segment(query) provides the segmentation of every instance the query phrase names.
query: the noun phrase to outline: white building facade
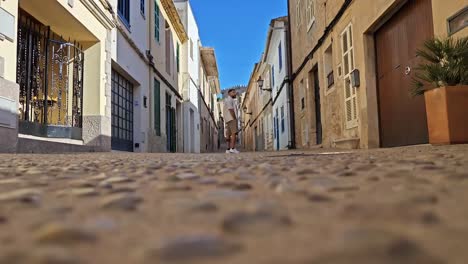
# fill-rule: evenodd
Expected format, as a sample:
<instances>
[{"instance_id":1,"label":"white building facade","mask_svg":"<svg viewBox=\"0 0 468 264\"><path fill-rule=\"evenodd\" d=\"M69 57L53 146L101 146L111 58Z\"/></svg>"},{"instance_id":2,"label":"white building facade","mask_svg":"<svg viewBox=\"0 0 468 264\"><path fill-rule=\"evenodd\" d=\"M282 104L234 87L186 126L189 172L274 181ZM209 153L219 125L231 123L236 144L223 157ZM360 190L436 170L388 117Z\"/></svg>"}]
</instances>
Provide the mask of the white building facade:
<instances>
[{"instance_id":1,"label":"white building facade","mask_svg":"<svg viewBox=\"0 0 468 264\"><path fill-rule=\"evenodd\" d=\"M183 100L180 85L182 77L180 64L181 60L181 48L188 38L183 25L172 0L160 0L154 1L150 0L149 5L150 15L148 16L149 22L148 33L149 31L149 49L146 54L151 66L149 73L150 78L149 93L149 111L150 113L148 121L148 152L183 152L183 117L182 104Z\"/></svg>"},{"instance_id":2,"label":"white building facade","mask_svg":"<svg viewBox=\"0 0 468 264\"><path fill-rule=\"evenodd\" d=\"M112 78L111 101L110 105L112 130L111 144L113 150L123 151L148 152L147 137L149 115L147 98L148 98L150 85L149 78L150 67L144 52L149 49L149 37L147 29L148 27L148 18L151 14L149 8L149 1L114 0L110 1L119 23L116 28L112 33L113 52L112 53Z\"/></svg>"},{"instance_id":3,"label":"white building facade","mask_svg":"<svg viewBox=\"0 0 468 264\"><path fill-rule=\"evenodd\" d=\"M283 17L272 20L269 28L265 53L264 58L266 63L269 67L269 79L270 87L263 87L271 89L272 103L272 114L271 112L273 135L273 150L284 150L290 148L291 144L291 137L290 124L291 120L290 116L290 103L288 93L289 89L288 76L289 69L287 48L288 43L287 38L287 17Z\"/></svg>"},{"instance_id":4,"label":"white building facade","mask_svg":"<svg viewBox=\"0 0 468 264\"><path fill-rule=\"evenodd\" d=\"M189 0L173 0L176 7L187 34L187 41L182 45L180 50L181 58L180 65L181 81L179 85L182 90L183 104L182 102L183 136L183 151L186 153L200 153L200 115L199 102L200 98L199 87L200 80L199 73L200 58L199 49L200 40L198 27Z\"/></svg>"}]
</instances>

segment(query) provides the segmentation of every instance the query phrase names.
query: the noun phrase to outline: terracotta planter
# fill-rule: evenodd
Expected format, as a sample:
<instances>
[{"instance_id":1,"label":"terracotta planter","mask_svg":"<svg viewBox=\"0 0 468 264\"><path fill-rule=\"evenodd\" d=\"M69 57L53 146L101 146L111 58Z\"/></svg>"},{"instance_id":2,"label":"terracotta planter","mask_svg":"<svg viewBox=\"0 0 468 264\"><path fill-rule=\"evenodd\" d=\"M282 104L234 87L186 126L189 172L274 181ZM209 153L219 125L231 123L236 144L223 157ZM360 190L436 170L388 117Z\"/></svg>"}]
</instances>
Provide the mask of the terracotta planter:
<instances>
[{"instance_id":1,"label":"terracotta planter","mask_svg":"<svg viewBox=\"0 0 468 264\"><path fill-rule=\"evenodd\" d=\"M425 99L429 137L430 144L455 144L468 143L468 85L462 86L452 86L439 88L430 90L424 93Z\"/></svg>"}]
</instances>

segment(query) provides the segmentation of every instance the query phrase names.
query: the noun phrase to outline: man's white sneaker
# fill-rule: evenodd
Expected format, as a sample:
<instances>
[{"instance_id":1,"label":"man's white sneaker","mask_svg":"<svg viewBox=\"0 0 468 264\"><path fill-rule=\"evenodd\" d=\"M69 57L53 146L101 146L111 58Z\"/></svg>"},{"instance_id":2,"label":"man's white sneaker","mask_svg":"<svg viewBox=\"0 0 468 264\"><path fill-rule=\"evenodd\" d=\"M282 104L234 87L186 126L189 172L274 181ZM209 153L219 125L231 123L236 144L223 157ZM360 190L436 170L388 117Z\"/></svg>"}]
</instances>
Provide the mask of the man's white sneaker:
<instances>
[{"instance_id":1,"label":"man's white sneaker","mask_svg":"<svg viewBox=\"0 0 468 264\"><path fill-rule=\"evenodd\" d=\"M224 153L229 154L231 153L230 150L225 150L227 151Z\"/></svg>"},{"instance_id":2,"label":"man's white sneaker","mask_svg":"<svg viewBox=\"0 0 468 264\"><path fill-rule=\"evenodd\" d=\"M234 154L239 154L240 152L236 149L232 149L228 151L231 153Z\"/></svg>"}]
</instances>

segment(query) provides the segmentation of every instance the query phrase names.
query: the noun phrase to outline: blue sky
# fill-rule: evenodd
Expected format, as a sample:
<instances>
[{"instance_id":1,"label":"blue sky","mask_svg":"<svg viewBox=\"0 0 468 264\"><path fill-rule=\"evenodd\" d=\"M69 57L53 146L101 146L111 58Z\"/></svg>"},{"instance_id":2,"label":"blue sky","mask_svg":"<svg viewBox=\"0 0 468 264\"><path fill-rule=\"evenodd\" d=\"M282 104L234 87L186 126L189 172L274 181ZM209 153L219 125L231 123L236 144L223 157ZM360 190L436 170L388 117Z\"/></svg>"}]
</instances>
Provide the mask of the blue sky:
<instances>
[{"instance_id":1,"label":"blue sky","mask_svg":"<svg viewBox=\"0 0 468 264\"><path fill-rule=\"evenodd\" d=\"M221 85L222 89L228 88L235 85L246 85L250 76L254 63L258 62L265 45L267 31L271 19L278 17L287 15L287 0L190 0L198 24L201 40L203 45L215 48L220 76Z\"/></svg>"}]
</instances>

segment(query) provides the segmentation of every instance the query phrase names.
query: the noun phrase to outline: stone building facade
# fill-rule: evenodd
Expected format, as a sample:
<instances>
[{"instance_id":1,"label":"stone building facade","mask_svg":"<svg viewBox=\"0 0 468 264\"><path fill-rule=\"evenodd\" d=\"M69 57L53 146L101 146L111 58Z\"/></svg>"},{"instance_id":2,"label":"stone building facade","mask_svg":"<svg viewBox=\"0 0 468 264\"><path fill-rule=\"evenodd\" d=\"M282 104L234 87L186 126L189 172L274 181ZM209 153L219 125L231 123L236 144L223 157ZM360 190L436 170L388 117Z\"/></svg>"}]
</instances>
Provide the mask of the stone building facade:
<instances>
[{"instance_id":1,"label":"stone building facade","mask_svg":"<svg viewBox=\"0 0 468 264\"><path fill-rule=\"evenodd\" d=\"M188 0L176 2L185 13L179 14L173 0L142 1L124 0L2 0L0 4L0 130L0 152L46 152L103 151L156 152L198 152L200 136L194 131L198 131L199 103L199 41L197 29L193 30L194 16L190 11ZM195 121L190 128L184 122L189 108L194 112ZM189 89L183 85L185 72L190 72L193 81ZM184 92L190 100L190 107L185 107ZM187 30L195 34L190 34L192 41L188 38Z\"/></svg>"},{"instance_id":2,"label":"stone building facade","mask_svg":"<svg viewBox=\"0 0 468 264\"><path fill-rule=\"evenodd\" d=\"M352 148L370 148L399 146L427 143L427 133L424 98L409 96L410 81L417 63L415 52L425 40L435 36L466 36L468 32L465 24L450 32L450 25L456 26L454 22L467 15L466 1L460 0L447 1L429 0L362 0L358 1L344 0L288 0L291 34L291 64L292 70L291 81L294 88L294 104L295 136L297 148L310 148L316 146Z\"/></svg>"}]
</instances>

